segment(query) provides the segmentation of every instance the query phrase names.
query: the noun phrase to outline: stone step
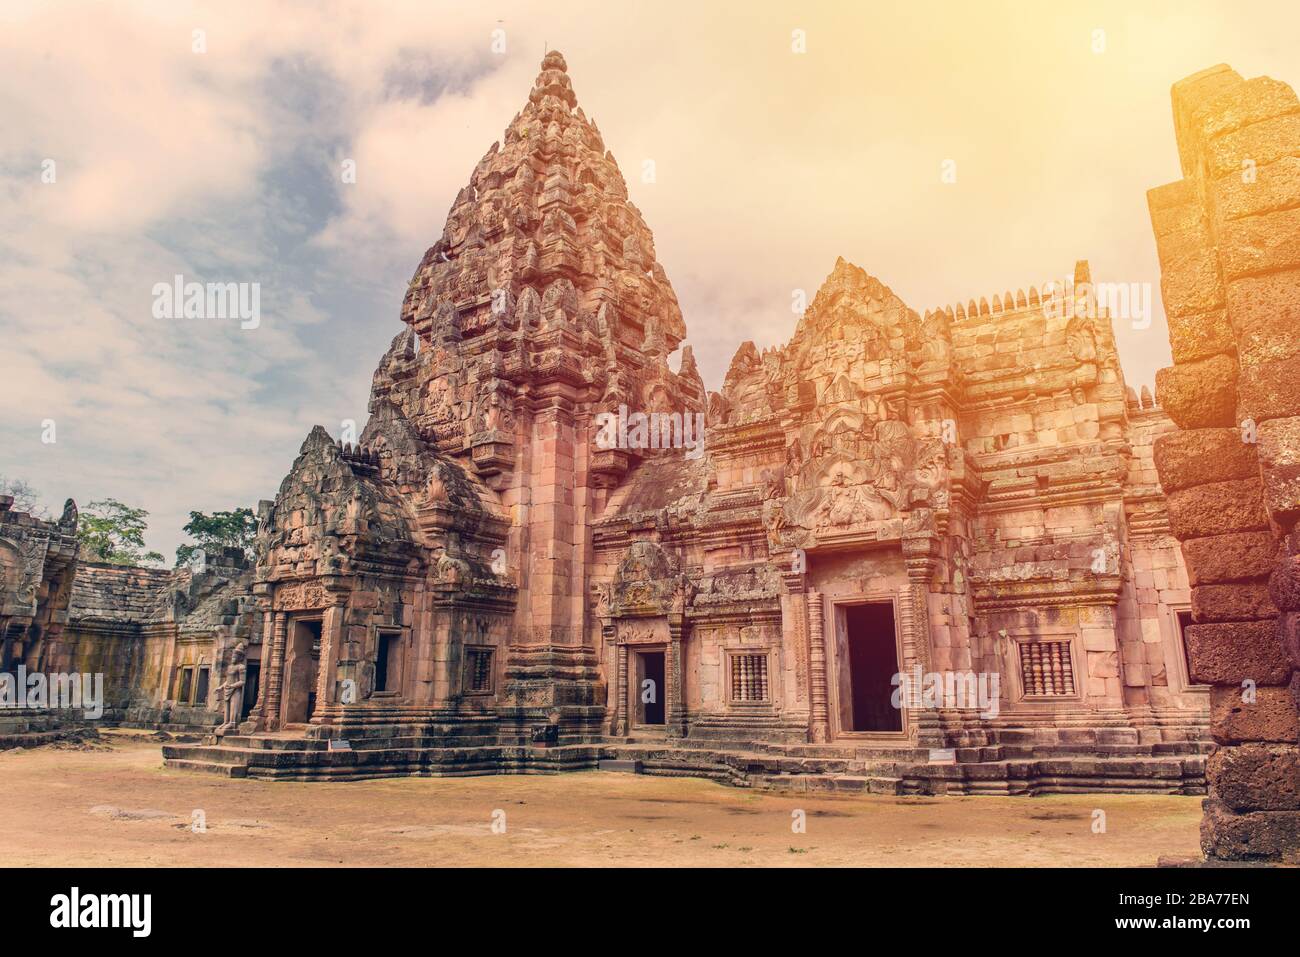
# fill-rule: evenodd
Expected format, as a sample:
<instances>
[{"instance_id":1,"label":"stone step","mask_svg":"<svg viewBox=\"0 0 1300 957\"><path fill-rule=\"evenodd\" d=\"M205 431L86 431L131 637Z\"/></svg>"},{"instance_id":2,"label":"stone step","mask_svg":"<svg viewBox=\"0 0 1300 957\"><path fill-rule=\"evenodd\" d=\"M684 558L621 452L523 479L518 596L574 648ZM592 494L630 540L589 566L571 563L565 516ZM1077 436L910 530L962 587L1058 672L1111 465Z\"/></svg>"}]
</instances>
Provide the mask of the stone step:
<instances>
[{"instance_id":1,"label":"stone step","mask_svg":"<svg viewBox=\"0 0 1300 957\"><path fill-rule=\"evenodd\" d=\"M597 762L597 769L601 771L606 771L642 774L643 767L641 762L637 760L607 759L602 759Z\"/></svg>"},{"instance_id":2,"label":"stone step","mask_svg":"<svg viewBox=\"0 0 1300 957\"><path fill-rule=\"evenodd\" d=\"M169 768L209 774L230 778L246 778L248 770L246 765L226 764L207 761L176 758L168 758L164 760L164 765Z\"/></svg>"}]
</instances>

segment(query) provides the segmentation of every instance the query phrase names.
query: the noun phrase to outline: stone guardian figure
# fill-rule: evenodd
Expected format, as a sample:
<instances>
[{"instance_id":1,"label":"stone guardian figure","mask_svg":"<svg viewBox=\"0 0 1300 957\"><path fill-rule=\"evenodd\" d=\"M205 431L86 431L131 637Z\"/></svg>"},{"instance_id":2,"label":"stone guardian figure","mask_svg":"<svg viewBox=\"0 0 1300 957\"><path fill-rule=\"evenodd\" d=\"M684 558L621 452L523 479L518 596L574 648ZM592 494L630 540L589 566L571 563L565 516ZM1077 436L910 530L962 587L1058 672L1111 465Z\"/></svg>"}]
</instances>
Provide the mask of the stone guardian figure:
<instances>
[{"instance_id":1,"label":"stone guardian figure","mask_svg":"<svg viewBox=\"0 0 1300 957\"><path fill-rule=\"evenodd\" d=\"M245 658L247 642L241 639L231 651L231 656L220 691L222 696L223 716L222 724L217 730L217 734L225 734L237 728L242 716L242 709L246 679L246 671Z\"/></svg>"}]
</instances>

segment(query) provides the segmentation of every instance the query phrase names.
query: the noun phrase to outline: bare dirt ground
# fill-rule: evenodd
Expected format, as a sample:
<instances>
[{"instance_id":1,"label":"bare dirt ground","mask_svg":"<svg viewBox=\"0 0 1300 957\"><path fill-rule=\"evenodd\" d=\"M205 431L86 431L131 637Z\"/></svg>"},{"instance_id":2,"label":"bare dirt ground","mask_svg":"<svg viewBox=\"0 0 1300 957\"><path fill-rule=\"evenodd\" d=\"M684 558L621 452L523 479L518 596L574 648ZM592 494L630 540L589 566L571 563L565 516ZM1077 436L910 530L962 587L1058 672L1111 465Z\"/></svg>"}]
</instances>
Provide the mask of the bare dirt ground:
<instances>
[{"instance_id":1,"label":"bare dirt ground","mask_svg":"<svg viewBox=\"0 0 1300 957\"><path fill-rule=\"evenodd\" d=\"M758 793L701 780L596 772L548 776L398 779L345 783L277 783L227 779L164 769L158 745L107 736L111 743L0 752L0 845L6 866L770 866L1150 866L1161 856L1196 857L1201 798L1168 796L924 797L823 797ZM792 811L806 812L806 833L792 832ZM1093 810L1105 811L1105 833L1093 833ZM504 811L505 833L493 833L493 814ZM207 833L193 831L194 811L202 811Z\"/></svg>"}]
</instances>

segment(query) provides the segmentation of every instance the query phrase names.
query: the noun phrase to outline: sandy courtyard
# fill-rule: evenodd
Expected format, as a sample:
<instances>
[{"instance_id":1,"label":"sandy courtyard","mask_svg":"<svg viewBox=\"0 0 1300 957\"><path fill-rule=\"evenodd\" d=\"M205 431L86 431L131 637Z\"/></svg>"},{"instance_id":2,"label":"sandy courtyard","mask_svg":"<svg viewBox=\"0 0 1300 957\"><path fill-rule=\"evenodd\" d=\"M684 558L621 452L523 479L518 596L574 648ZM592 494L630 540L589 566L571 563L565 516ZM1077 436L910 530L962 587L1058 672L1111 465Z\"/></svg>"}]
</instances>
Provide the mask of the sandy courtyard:
<instances>
[{"instance_id":1,"label":"sandy courtyard","mask_svg":"<svg viewBox=\"0 0 1300 957\"><path fill-rule=\"evenodd\" d=\"M595 772L550 776L400 779L347 783L275 783L233 780L164 769L157 744L118 739L90 750L38 749L0 752L0 778L5 786L0 838L8 866L331 866L629 865L714 866L1154 865L1159 856L1196 856L1201 798L1091 795L1032 798L818 797L757 793L700 780ZM792 812L804 811L806 833L792 832ZM1105 833L1092 833L1095 809L1105 811ZM207 826L205 834L190 828L198 810ZM504 821L504 833L493 832L493 820Z\"/></svg>"}]
</instances>

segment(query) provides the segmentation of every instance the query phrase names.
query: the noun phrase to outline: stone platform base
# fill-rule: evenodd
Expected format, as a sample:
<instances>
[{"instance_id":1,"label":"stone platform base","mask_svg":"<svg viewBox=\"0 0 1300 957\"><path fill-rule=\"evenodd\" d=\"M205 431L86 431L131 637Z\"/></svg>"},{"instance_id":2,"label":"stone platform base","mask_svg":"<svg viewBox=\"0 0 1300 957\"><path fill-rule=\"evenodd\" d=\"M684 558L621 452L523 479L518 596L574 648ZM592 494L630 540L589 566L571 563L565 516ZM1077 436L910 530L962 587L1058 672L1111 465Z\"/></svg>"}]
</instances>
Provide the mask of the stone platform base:
<instances>
[{"instance_id":1,"label":"stone platform base","mask_svg":"<svg viewBox=\"0 0 1300 957\"><path fill-rule=\"evenodd\" d=\"M18 748L32 748L60 741L81 741L96 737L96 730L85 722L66 717L65 713L34 709L6 709L0 712L0 751Z\"/></svg>"},{"instance_id":2,"label":"stone platform base","mask_svg":"<svg viewBox=\"0 0 1300 957\"><path fill-rule=\"evenodd\" d=\"M931 763L931 751L903 745L891 747L674 741L605 740L601 742L542 746L482 744L456 747L418 735L350 740L346 748L330 747L330 741L290 733L232 736L202 745L163 744L163 756L168 767L233 777L301 781L355 780L394 776L451 776L554 773L575 770L619 769L648 774L704 777L734 786L784 791L902 794L987 794L1022 795L1099 792L1197 795L1205 793L1205 744L1197 741L1158 750L1136 746L1035 748L1002 745L956 750L956 762Z\"/></svg>"}]
</instances>

